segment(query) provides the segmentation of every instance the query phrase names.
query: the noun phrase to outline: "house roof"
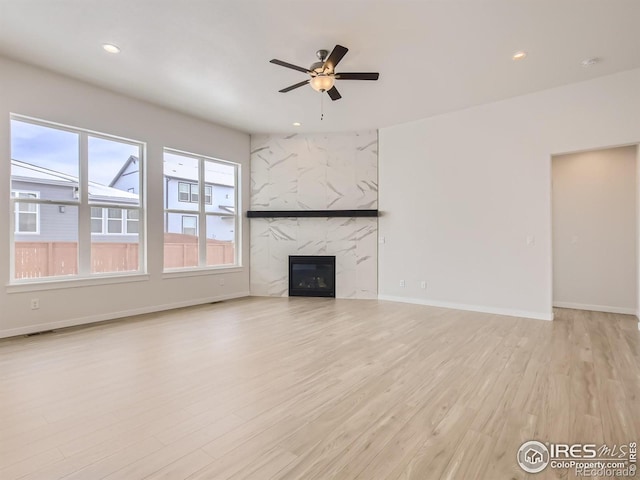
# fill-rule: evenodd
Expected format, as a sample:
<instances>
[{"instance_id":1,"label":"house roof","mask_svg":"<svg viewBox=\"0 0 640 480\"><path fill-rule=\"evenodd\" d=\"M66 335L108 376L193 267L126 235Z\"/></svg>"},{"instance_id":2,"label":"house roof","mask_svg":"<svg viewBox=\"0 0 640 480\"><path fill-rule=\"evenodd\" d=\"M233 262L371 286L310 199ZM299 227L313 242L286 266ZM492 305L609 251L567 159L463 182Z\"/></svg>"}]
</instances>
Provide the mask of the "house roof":
<instances>
[{"instance_id":1,"label":"house roof","mask_svg":"<svg viewBox=\"0 0 640 480\"><path fill-rule=\"evenodd\" d=\"M164 173L167 177L194 182L198 182L198 171L194 166L186 164L179 155L169 154L165 155L164 166ZM235 183L235 178L232 167L208 162L205 165L205 183L208 184L234 187ZM126 173L130 164L138 161L138 157L131 155L123 165L119 171L114 177L108 186L112 187L116 184L120 177Z\"/></svg>"},{"instance_id":2,"label":"house roof","mask_svg":"<svg viewBox=\"0 0 640 480\"><path fill-rule=\"evenodd\" d=\"M78 187L78 177L42 167L18 160L12 159L11 164L12 167L11 172L12 179L27 182L61 186ZM89 195L92 200L99 200L110 201L117 200L118 202L135 203L139 202L139 195L124 191L94 182L89 182Z\"/></svg>"},{"instance_id":3,"label":"house roof","mask_svg":"<svg viewBox=\"0 0 640 480\"><path fill-rule=\"evenodd\" d=\"M165 176L173 178L195 182L198 182L198 171L196 166L183 161L183 157L177 155L167 154L164 161L164 170ZM209 162L205 162L205 183L230 187L234 187L235 181L235 177L233 167Z\"/></svg>"},{"instance_id":4,"label":"house roof","mask_svg":"<svg viewBox=\"0 0 640 480\"><path fill-rule=\"evenodd\" d=\"M130 155L128 159L125 162L109 184L109 187L113 187L115 184L119 179L127 170L130 164L133 163L137 162L138 159L139 158L133 155Z\"/></svg>"}]
</instances>

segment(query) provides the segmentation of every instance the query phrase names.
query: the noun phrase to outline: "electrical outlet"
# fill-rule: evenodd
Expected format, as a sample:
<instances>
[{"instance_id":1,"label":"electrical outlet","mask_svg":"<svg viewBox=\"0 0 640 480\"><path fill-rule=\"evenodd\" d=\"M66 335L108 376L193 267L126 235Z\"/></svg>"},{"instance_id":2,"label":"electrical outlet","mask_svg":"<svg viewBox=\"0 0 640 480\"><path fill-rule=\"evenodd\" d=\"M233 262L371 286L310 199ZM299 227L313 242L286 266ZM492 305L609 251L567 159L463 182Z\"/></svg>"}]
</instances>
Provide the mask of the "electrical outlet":
<instances>
[{"instance_id":1,"label":"electrical outlet","mask_svg":"<svg viewBox=\"0 0 640 480\"><path fill-rule=\"evenodd\" d=\"M39 303L39 299L37 298L35 298L30 300L30 307L32 310L36 310L40 308Z\"/></svg>"},{"instance_id":2,"label":"electrical outlet","mask_svg":"<svg viewBox=\"0 0 640 480\"><path fill-rule=\"evenodd\" d=\"M422 289L426 289L426 281L421 281L420 286Z\"/></svg>"},{"instance_id":3,"label":"electrical outlet","mask_svg":"<svg viewBox=\"0 0 640 480\"><path fill-rule=\"evenodd\" d=\"M224 286L225 285L225 281L224 278L220 278L219 283L220 286Z\"/></svg>"},{"instance_id":4,"label":"electrical outlet","mask_svg":"<svg viewBox=\"0 0 640 480\"><path fill-rule=\"evenodd\" d=\"M400 280L400 287L405 287L405 280Z\"/></svg>"}]
</instances>

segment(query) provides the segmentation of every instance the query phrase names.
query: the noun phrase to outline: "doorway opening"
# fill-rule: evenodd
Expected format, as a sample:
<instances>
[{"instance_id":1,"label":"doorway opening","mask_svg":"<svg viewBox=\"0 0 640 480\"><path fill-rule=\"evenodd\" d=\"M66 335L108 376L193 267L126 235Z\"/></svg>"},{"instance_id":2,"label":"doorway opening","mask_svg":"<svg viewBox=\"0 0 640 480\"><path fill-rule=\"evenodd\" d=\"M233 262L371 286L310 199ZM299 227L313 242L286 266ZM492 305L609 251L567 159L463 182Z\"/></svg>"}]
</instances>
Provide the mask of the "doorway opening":
<instances>
[{"instance_id":1,"label":"doorway opening","mask_svg":"<svg viewBox=\"0 0 640 480\"><path fill-rule=\"evenodd\" d=\"M557 307L637 315L638 310L638 274L639 267L638 246L638 145L626 146L552 156L552 222L553 306Z\"/></svg>"}]
</instances>

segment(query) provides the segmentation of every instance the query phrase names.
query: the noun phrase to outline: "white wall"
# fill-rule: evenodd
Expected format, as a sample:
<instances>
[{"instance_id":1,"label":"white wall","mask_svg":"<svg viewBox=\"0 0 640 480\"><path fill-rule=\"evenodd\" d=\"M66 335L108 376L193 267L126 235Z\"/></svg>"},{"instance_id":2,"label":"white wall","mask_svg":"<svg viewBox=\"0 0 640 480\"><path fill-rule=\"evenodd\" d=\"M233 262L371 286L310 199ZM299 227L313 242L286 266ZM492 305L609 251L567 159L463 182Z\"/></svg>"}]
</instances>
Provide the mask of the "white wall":
<instances>
[{"instance_id":1,"label":"white wall","mask_svg":"<svg viewBox=\"0 0 640 480\"><path fill-rule=\"evenodd\" d=\"M242 204L244 212L249 202L249 180L250 140L249 135L190 117L43 70L0 57L0 156L6 160L0 163L0 222L2 234L0 238L0 279L5 285L9 280L9 192L10 162L9 113L16 113L147 142L148 251L147 258L149 276L135 282L48 290L26 291L0 287L0 336L8 336L62 326L118 317L125 315L248 295L249 289L248 254L248 224L243 220L243 256L245 267L220 274L169 278L163 275L163 199L162 148L167 147L221 158L242 164ZM30 298L40 298L40 310L30 310L28 303Z\"/></svg>"},{"instance_id":2,"label":"white wall","mask_svg":"<svg viewBox=\"0 0 640 480\"><path fill-rule=\"evenodd\" d=\"M551 195L551 158L552 154L639 143L640 137L640 68L586 82L570 85L406 124L381 129L379 134L380 202L380 233L386 240L379 253L379 290L381 298L548 319L552 318ZM427 281L427 289L420 289L420 280ZM406 288L398 286L401 279L406 280Z\"/></svg>"},{"instance_id":3,"label":"white wall","mask_svg":"<svg viewBox=\"0 0 640 480\"><path fill-rule=\"evenodd\" d=\"M637 295L636 316L638 320L638 328L640 331L640 147L637 147L636 152L636 257L638 261L636 273L637 291Z\"/></svg>"},{"instance_id":4,"label":"white wall","mask_svg":"<svg viewBox=\"0 0 640 480\"><path fill-rule=\"evenodd\" d=\"M553 296L554 306L620 313L635 314L637 305L636 184L636 146L616 148L556 156L552 160L553 256Z\"/></svg>"},{"instance_id":5,"label":"white wall","mask_svg":"<svg viewBox=\"0 0 640 480\"><path fill-rule=\"evenodd\" d=\"M378 200L378 144L376 131L327 134L285 135L253 135L251 141L251 208L257 210L313 210L376 209ZM377 298L377 218L255 218L251 220L251 295L287 296L288 292L288 255L336 255L336 298Z\"/></svg>"}]
</instances>

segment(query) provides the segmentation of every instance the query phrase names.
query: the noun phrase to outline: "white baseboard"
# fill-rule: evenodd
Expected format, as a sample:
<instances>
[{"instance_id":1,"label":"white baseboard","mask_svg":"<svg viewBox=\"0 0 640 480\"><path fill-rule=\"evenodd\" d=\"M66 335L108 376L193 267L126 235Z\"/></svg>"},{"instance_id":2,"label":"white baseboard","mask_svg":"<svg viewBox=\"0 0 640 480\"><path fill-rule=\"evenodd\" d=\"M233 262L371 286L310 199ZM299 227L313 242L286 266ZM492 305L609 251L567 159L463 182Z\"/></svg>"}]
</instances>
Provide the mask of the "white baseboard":
<instances>
[{"instance_id":1,"label":"white baseboard","mask_svg":"<svg viewBox=\"0 0 640 480\"><path fill-rule=\"evenodd\" d=\"M187 300L187 301L158 305L147 306L134 309L124 310L66 320L57 322L45 323L33 325L0 331L0 338L4 338L75 326L132 316L192 306L250 296L248 292L240 292L231 294Z\"/></svg>"},{"instance_id":2,"label":"white baseboard","mask_svg":"<svg viewBox=\"0 0 640 480\"><path fill-rule=\"evenodd\" d=\"M421 299L383 295L378 295L379 300L416 304L460 310L501 315L550 321L553 320L553 312L547 313L508 309L485 306L472 305L438 301L426 299Z\"/></svg>"},{"instance_id":3,"label":"white baseboard","mask_svg":"<svg viewBox=\"0 0 640 480\"><path fill-rule=\"evenodd\" d=\"M601 312L633 315L637 316L638 312L635 308L613 307L615 306L597 305L583 304L568 302L554 302L553 305L554 307L563 308L594 311Z\"/></svg>"}]
</instances>

